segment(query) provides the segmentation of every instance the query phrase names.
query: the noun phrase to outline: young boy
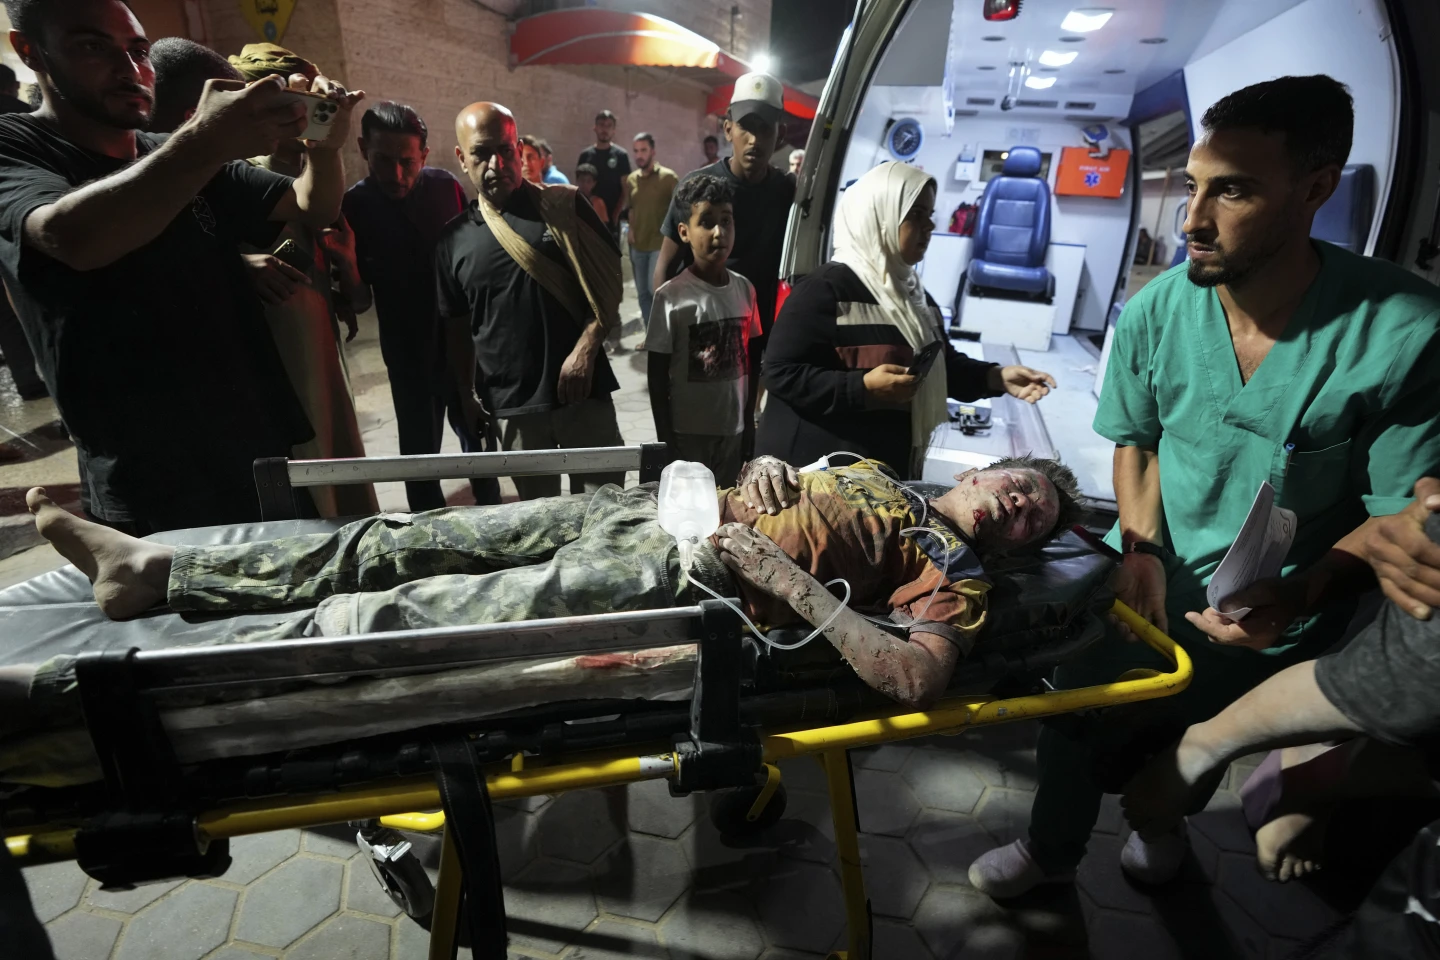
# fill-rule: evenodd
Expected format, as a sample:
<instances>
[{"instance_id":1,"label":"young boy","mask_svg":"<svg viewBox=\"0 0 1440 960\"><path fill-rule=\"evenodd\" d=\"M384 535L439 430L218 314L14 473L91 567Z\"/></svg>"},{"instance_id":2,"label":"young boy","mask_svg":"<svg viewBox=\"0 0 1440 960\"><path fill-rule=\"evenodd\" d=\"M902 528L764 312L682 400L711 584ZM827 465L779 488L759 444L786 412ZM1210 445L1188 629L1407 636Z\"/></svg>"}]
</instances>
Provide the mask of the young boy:
<instances>
[{"instance_id":1,"label":"young boy","mask_svg":"<svg viewBox=\"0 0 1440 960\"><path fill-rule=\"evenodd\" d=\"M759 369L758 351L753 346L762 333L756 294L749 280L725 267L735 239L732 185L718 178L703 174L683 182L674 196L677 212L688 215L677 225L680 238L692 251L694 264L656 290L646 339L649 390L657 435L678 459L701 462L711 469L721 486L733 483L741 468L746 436L753 425Z\"/></svg>"},{"instance_id":2,"label":"young boy","mask_svg":"<svg viewBox=\"0 0 1440 960\"><path fill-rule=\"evenodd\" d=\"M593 191L598 181L598 171L594 165L586 163L579 166L576 171L576 185L580 194L589 202L603 223L609 223L608 210L606 203L602 198L594 196Z\"/></svg>"}]
</instances>

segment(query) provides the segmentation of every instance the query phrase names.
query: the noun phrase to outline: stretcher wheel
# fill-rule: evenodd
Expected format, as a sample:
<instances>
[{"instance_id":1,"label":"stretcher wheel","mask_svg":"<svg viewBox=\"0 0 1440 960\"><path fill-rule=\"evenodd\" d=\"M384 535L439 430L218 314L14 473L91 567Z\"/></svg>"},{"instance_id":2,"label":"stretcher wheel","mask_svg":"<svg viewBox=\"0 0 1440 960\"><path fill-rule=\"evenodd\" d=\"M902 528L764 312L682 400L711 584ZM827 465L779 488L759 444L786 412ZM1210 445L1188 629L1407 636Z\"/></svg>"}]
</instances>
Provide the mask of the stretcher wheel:
<instances>
[{"instance_id":1,"label":"stretcher wheel","mask_svg":"<svg viewBox=\"0 0 1440 960\"><path fill-rule=\"evenodd\" d=\"M763 832L778 822L785 812L787 801L787 792L783 783L778 786L766 805L753 820L749 819L750 812L763 790L763 785L747 786L730 789L712 794L710 804L710 816L712 823L723 837L749 837Z\"/></svg>"},{"instance_id":2,"label":"stretcher wheel","mask_svg":"<svg viewBox=\"0 0 1440 960\"><path fill-rule=\"evenodd\" d=\"M398 907L407 915L428 929L434 905L435 889L411 842L398 830L381 825L378 819L351 822L357 830L356 842L376 881Z\"/></svg>"},{"instance_id":3,"label":"stretcher wheel","mask_svg":"<svg viewBox=\"0 0 1440 960\"><path fill-rule=\"evenodd\" d=\"M396 858L381 861L372 856L366 859L376 880L400 909L427 928L434 903L434 887L419 860L411 851Z\"/></svg>"}]
</instances>

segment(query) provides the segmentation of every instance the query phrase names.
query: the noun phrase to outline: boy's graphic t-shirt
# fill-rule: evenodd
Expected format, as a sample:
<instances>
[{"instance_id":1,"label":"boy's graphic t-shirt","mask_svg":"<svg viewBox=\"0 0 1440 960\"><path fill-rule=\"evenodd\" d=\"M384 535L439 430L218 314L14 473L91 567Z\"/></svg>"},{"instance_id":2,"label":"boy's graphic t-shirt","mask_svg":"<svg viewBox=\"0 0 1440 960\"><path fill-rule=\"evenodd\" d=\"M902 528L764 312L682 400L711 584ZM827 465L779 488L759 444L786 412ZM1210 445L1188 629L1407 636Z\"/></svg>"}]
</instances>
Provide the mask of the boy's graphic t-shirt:
<instances>
[{"instance_id":1,"label":"boy's graphic t-shirt","mask_svg":"<svg viewBox=\"0 0 1440 960\"><path fill-rule=\"evenodd\" d=\"M750 339L762 335L755 290L747 279L731 271L726 286L712 286L687 269L656 290L646 341L647 351L670 354L670 383L673 427L677 433L732 437L743 432L748 379L748 351Z\"/></svg>"}]
</instances>

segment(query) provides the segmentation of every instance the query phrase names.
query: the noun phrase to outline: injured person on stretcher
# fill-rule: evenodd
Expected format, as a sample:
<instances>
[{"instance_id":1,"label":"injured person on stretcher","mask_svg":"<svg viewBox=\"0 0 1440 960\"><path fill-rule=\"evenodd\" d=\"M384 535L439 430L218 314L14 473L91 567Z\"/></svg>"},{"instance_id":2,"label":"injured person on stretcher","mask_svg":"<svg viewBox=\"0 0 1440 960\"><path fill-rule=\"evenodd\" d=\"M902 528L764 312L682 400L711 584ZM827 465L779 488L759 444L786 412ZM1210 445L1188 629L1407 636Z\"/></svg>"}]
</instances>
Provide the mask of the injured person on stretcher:
<instances>
[{"instance_id":1,"label":"injured person on stretcher","mask_svg":"<svg viewBox=\"0 0 1440 960\"><path fill-rule=\"evenodd\" d=\"M40 533L91 580L98 605L112 619L132 618L163 602L178 613L275 613L273 621L245 627L232 640L259 641L526 620L668 607L695 599L681 572L675 540L658 525L655 485L622 489L608 484L595 493L488 506L446 508L415 515L383 514L349 523L333 532L237 545L172 546L141 540L65 513L37 487L26 496ZM722 527L698 549L690 575L723 596L739 596L748 615L760 624L824 623L841 603L821 583L841 577L851 585L850 607L834 618L824 634L867 684L904 704L923 705L939 695L984 624L988 588L979 556L1035 544L1075 521L1077 487L1071 471L1055 461L1024 457L958 475L956 488L928 501L891 480L874 461L801 472L771 457L748 463L735 487L718 491ZM37 673L33 667L5 669L11 686ZM886 630L861 614L886 617Z\"/></svg>"}]
</instances>

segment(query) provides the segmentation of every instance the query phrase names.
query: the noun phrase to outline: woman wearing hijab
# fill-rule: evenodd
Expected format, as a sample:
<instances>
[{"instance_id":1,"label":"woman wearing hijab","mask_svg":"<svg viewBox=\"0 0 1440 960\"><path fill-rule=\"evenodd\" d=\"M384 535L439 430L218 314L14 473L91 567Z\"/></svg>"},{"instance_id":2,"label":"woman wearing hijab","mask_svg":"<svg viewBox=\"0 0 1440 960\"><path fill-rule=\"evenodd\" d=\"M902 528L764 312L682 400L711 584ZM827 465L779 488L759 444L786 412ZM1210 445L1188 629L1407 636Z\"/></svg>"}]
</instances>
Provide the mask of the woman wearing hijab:
<instances>
[{"instance_id":1,"label":"woman wearing hijab","mask_svg":"<svg viewBox=\"0 0 1440 960\"><path fill-rule=\"evenodd\" d=\"M785 303L771 333L763 362L763 383L770 394L756 438L756 451L798 465L811 463L832 452L845 451L884 461L904 478L918 477L933 429L948 420L947 397L965 400L1008 393L1033 404L1056 386L1053 376L1024 366L1005 367L977 361L953 350L944 334L938 307L925 291L913 267L923 259L932 232L937 190L935 179L907 164L886 161L865 174L843 193L835 220L834 258L798 284ZM910 376L906 371L924 347L938 340L942 349L925 377Z\"/></svg>"}]
</instances>

